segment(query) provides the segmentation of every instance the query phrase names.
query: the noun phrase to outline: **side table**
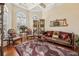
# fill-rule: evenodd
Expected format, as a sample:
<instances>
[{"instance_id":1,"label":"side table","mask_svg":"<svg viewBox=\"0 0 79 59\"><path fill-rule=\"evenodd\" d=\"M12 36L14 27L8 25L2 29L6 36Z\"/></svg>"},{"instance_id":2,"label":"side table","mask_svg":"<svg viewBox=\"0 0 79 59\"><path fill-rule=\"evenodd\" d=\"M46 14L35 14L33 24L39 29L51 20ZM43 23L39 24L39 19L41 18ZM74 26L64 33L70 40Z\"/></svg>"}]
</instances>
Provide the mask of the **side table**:
<instances>
[{"instance_id":1,"label":"side table","mask_svg":"<svg viewBox=\"0 0 79 59\"><path fill-rule=\"evenodd\" d=\"M27 35L27 40L32 40L33 39L34 40L39 38L39 36L33 35Z\"/></svg>"},{"instance_id":2,"label":"side table","mask_svg":"<svg viewBox=\"0 0 79 59\"><path fill-rule=\"evenodd\" d=\"M27 40L31 40L35 37L33 35L27 35Z\"/></svg>"}]
</instances>

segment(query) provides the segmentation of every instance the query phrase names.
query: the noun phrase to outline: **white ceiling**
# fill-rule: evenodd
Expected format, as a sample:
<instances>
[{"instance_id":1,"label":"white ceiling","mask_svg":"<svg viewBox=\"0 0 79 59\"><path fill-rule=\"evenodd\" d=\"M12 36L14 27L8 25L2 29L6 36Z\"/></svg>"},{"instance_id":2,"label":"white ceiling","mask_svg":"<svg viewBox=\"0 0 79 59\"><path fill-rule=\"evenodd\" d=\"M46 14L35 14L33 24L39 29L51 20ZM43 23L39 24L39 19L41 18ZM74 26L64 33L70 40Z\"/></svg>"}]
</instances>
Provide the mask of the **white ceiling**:
<instances>
[{"instance_id":1,"label":"white ceiling","mask_svg":"<svg viewBox=\"0 0 79 59\"><path fill-rule=\"evenodd\" d=\"M22 8L33 11L44 11L51 8L52 7L57 6L55 5L59 5L60 4L52 3L17 3L19 4L14 4Z\"/></svg>"}]
</instances>

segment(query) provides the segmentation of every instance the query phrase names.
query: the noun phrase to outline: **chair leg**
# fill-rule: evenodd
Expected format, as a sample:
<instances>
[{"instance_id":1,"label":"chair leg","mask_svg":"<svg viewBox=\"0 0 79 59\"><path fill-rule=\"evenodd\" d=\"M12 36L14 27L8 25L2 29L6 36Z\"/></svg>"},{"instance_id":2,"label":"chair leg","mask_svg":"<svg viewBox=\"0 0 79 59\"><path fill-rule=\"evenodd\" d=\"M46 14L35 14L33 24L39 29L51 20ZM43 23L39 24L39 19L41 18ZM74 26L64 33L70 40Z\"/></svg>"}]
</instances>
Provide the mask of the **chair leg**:
<instances>
[{"instance_id":1,"label":"chair leg","mask_svg":"<svg viewBox=\"0 0 79 59\"><path fill-rule=\"evenodd\" d=\"M9 39L7 42L7 46L11 46L9 44Z\"/></svg>"},{"instance_id":2,"label":"chair leg","mask_svg":"<svg viewBox=\"0 0 79 59\"><path fill-rule=\"evenodd\" d=\"M8 44L10 47L10 39L9 37Z\"/></svg>"},{"instance_id":3,"label":"chair leg","mask_svg":"<svg viewBox=\"0 0 79 59\"><path fill-rule=\"evenodd\" d=\"M12 45L16 44L15 43L12 37Z\"/></svg>"},{"instance_id":4,"label":"chair leg","mask_svg":"<svg viewBox=\"0 0 79 59\"><path fill-rule=\"evenodd\" d=\"M13 41L13 45L15 45L15 41Z\"/></svg>"},{"instance_id":5,"label":"chair leg","mask_svg":"<svg viewBox=\"0 0 79 59\"><path fill-rule=\"evenodd\" d=\"M22 42L22 37L21 39L21 44Z\"/></svg>"}]
</instances>

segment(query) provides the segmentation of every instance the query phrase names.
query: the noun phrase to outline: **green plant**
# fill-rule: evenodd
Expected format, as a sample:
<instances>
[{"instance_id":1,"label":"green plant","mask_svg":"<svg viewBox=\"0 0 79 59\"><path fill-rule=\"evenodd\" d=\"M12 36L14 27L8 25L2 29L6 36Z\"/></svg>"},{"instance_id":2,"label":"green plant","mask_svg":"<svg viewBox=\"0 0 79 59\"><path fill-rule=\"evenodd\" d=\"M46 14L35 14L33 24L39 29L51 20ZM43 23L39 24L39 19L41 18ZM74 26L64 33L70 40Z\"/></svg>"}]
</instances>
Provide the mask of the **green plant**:
<instances>
[{"instance_id":1,"label":"green plant","mask_svg":"<svg viewBox=\"0 0 79 59\"><path fill-rule=\"evenodd\" d=\"M26 31L24 30L28 28L27 27L23 25L22 26L21 24L20 29L22 33Z\"/></svg>"},{"instance_id":2,"label":"green plant","mask_svg":"<svg viewBox=\"0 0 79 59\"><path fill-rule=\"evenodd\" d=\"M79 47L79 36L78 39L77 38L76 42Z\"/></svg>"}]
</instances>

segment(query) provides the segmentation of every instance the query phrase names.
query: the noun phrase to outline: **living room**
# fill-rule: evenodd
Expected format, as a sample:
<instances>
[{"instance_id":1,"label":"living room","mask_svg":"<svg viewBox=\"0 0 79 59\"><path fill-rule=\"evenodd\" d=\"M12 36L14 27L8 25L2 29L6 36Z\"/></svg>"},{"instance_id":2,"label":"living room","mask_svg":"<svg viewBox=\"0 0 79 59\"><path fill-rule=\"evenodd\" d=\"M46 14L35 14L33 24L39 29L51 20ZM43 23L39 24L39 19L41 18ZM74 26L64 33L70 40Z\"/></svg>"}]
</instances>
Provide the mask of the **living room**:
<instances>
[{"instance_id":1,"label":"living room","mask_svg":"<svg viewBox=\"0 0 79 59\"><path fill-rule=\"evenodd\" d=\"M24 56L24 55L28 56L26 55L33 56L47 56L45 55L49 56L58 55L56 56L61 55L59 56L65 55L69 56L73 55L77 55L78 57L79 53L79 36L78 38L79 34L79 27L78 29L79 22L78 24L79 20L78 21L79 17L79 11L78 13L79 9L79 4L77 3L4 3L3 6L3 12L5 13L2 13L3 17L3 23L4 33L3 36L5 37L0 40L1 46L3 50L2 55L4 54L4 56L8 55L9 56L14 56L17 54L13 55L12 55L11 54L13 50L15 47L15 51L16 51L18 55ZM52 48L54 52L59 53L60 54L54 54L53 52L51 53L47 51L48 49L51 50L51 47L50 49L45 46L45 43L48 47L52 46L53 47L53 43L55 47L56 45L56 47ZM34 46L33 48L29 48L29 46L33 45L37 44L39 45L35 48L37 52L34 53L30 52L32 50L33 51ZM25 43L27 47L25 49L27 49L27 51L25 52L20 52L25 50L22 50L25 45ZM59 51L61 49L65 49L63 50L71 53L67 53ZM19 37L11 37L7 36L10 34L14 36L16 35ZM8 51L10 50L10 53L5 53ZM42 48L46 49L44 52ZM17 42L14 43L14 41L16 41L17 39ZM12 46L12 43L13 41L14 44ZM60 48L62 47L63 47L65 48ZM6 49L6 52L3 52L5 51ZM59 47L60 49L58 50ZM13 38L14 40L12 40ZM21 39L21 43L20 41ZM11 43L10 41L11 41L12 41ZM51 43L52 41L52 45ZM22 47L20 46L24 46ZM11 50L12 48L12 51ZM66 50L67 49L69 50ZM49 54L46 54L47 53Z\"/></svg>"}]
</instances>

